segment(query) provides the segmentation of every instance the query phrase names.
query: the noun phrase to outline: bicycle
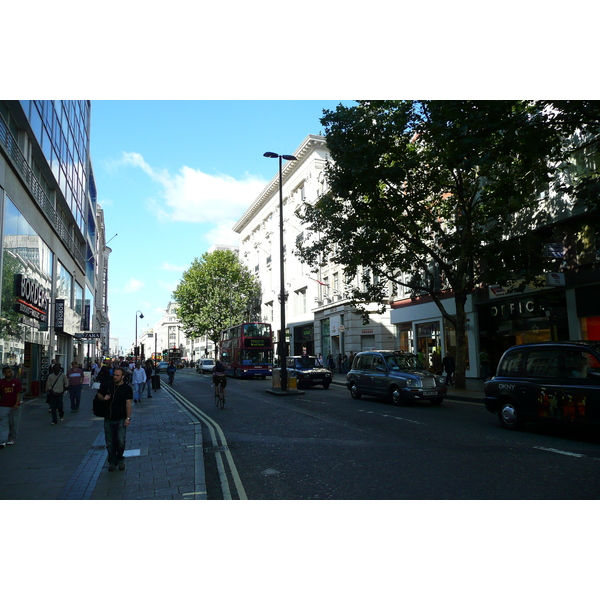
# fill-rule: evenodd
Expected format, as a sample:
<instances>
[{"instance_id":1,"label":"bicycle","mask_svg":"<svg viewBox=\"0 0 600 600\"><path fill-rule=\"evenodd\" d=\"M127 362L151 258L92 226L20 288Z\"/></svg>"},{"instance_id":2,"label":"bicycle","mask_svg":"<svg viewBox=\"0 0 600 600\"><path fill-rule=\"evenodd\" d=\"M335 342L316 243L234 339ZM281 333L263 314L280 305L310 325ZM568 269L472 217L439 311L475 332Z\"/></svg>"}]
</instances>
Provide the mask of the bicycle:
<instances>
[{"instance_id":1,"label":"bicycle","mask_svg":"<svg viewBox=\"0 0 600 600\"><path fill-rule=\"evenodd\" d=\"M226 381L225 377L218 377L219 381L213 383L214 390L215 406L223 409L225 404L225 387Z\"/></svg>"}]
</instances>

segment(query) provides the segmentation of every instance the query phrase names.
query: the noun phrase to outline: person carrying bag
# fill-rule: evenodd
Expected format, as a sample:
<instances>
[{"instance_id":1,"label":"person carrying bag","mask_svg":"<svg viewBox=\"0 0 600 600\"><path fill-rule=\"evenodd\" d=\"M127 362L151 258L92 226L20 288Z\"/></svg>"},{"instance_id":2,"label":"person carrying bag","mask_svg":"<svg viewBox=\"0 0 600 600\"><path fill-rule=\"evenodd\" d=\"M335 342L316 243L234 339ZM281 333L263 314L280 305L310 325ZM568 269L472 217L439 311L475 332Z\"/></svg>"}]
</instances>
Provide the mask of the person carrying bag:
<instances>
[{"instance_id":1,"label":"person carrying bag","mask_svg":"<svg viewBox=\"0 0 600 600\"><path fill-rule=\"evenodd\" d=\"M51 386L49 390L47 390L47 401L50 405L50 409L52 414L52 424L57 425L57 410L62 422L64 417L63 396L64 392L68 389L68 381L59 364L54 364L52 368L52 372L48 378L47 385Z\"/></svg>"}]
</instances>

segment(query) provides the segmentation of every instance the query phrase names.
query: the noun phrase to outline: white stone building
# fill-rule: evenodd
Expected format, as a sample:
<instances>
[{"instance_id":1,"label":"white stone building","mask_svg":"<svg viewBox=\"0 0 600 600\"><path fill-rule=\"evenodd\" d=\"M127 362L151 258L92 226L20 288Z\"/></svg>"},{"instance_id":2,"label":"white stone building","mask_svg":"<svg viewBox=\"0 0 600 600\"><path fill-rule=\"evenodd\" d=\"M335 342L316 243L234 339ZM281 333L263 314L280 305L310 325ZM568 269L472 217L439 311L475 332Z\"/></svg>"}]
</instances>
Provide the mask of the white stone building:
<instances>
[{"instance_id":1,"label":"white stone building","mask_svg":"<svg viewBox=\"0 0 600 600\"><path fill-rule=\"evenodd\" d=\"M369 324L364 325L358 312L348 304L341 267L330 264L315 272L293 253L304 234L303 227L295 216L295 210L304 200L315 201L327 188L325 168L329 155L324 136L308 135L295 152L296 161L285 162L282 171L284 238L284 278L287 295L286 312L286 337L288 344L288 354L321 354L326 357L330 354L337 360L340 354L346 356L367 348L395 348L395 343L388 312L383 315L372 314ZM280 264L279 171L233 228L240 236L240 258L259 278L262 288L262 320L271 323L276 336L281 328L279 298L281 286Z\"/></svg>"}]
</instances>

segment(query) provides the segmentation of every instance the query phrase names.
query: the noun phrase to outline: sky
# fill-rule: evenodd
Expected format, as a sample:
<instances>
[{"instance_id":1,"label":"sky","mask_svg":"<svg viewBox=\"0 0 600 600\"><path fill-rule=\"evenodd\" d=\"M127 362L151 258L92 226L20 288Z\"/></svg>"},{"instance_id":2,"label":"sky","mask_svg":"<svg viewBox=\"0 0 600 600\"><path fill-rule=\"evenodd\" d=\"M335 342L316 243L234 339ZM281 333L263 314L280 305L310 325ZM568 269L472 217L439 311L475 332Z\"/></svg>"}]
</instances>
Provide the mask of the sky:
<instances>
[{"instance_id":1,"label":"sky","mask_svg":"<svg viewBox=\"0 0 600 600\"><path fill-rule=\"evenodd\" d=\"M278 161L262 157L266 151L292 155L308 134L324 134L320 121L324 109L333 110L339 104L351 101L170 100L161 101L143 100L115 101L91 101L91 153L99 203L104 211L107 241L110 248L108 294L111 335L127 353L134 341L137 320L138 336L161 318L184 271L215 244L238 245L238 236L231 228L272 179L278 175ZM140 310L145 318L136 317Z\"/></svg>"}]
</instances>

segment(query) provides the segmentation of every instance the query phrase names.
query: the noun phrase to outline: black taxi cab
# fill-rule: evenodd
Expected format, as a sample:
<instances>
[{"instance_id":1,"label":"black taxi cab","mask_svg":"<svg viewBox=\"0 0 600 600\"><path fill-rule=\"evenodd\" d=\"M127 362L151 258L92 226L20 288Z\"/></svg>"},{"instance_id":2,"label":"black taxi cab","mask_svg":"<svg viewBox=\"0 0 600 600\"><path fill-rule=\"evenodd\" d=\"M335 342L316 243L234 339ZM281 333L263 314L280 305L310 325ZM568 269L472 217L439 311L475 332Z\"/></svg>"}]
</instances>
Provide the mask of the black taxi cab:
<instances>
[{"instance_id":1,"label":"black taxi cab","mask_svg":"<svg viewBox=\"0 0 600 600\"><path fill-rule=\"evenodd\" d=\"M496 375L484 384L485 404L488 411L496 413L502 426L508 429L519 429L528 421L542 421L576 423L600 426L600 341L544 342L514 346L504 353L498 365Z\"/></svg>"}]
</instances>

